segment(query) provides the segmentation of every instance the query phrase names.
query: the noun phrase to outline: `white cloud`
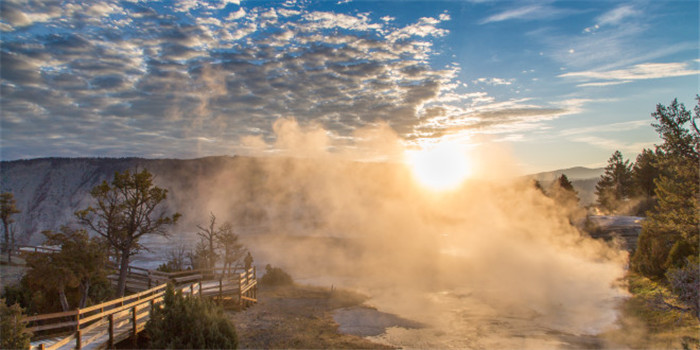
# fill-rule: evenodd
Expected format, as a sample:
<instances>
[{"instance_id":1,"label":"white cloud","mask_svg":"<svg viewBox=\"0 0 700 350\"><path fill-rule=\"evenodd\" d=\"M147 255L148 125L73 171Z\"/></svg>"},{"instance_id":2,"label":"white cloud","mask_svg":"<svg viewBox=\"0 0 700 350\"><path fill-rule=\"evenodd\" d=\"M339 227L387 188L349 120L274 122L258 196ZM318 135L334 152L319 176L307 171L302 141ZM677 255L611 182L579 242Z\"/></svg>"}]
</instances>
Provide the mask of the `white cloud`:
<instances>
[{"instance_id":1,"label":"white cloud","mask_svg":"<svg viewBox=\"0 0 700 350\"><path fill-rule=\"evenodd\" d=\"M505 79L493 77L491 78L487 78L483 77L481 78L477 78L479 79L473 81L473 83L483 83L489 85L495 86L500 85L510 85L516 80L514 79Z\"/></svg>"},{"instance_id":2,"label":"white cloud","mask_svg":"<svg viewBox=\"0 0 700 350\"><path fill-rule=\"evenodd\" d=\"M649 126L650 123L649 120L643 119L645 120L639 120L616 123L586 127L567 129L561 131L561 136L567 136L584 134L599 133L618 133L622 130L631 130Z\"/></svg>"},{"instance_id":3,"label":"white cloud","mask_svg":"<svg viewBox=\"0 0 700 350\"><path fill-rule=\"evenodd\" d=\"M421 17L418 22L393 31L387 37L390 41L394 41L409 38L413 36L424 37L432 36L435 37L441 37L446 35L450 32L448 30L436 27L436 24L438 24L445 20L449 20L449 14L444 20L445 17L441 15L439 19L428 17Z\"/></svg>"},{"instance_id":4,"label":"white cloud","mask_svg":"<svg viewBox=\"0 0 700 350\"><path fill-rule=\"evenodd\" d=\"M359 31L376 30L382 29L382 25L377 23L370 23L370 19L365 15L353 16L339 13L315 11L303 15L304 19L314 23L304 27L309 31L312 31L320 29L325 29L340 28Z\"/></svg>"},{"instance_id":5,"label":"white cloud","mask_svg":"<svg viewBox=\"0 0 700 350\"><path fill-rule=\"evenodd\" d=\"M231 12L226 18L227 21L234 21L238 19L243 18L246 16L246 11L241 7L240 9L235 12Z\"/></svg>"},{"instance_id":6,"label":"white cloud","mask_svg":"<svg viewBox=\"0 0 700 350\"><path fill-rule=\"evenodd\" d=\"M572 138L571 141L589 144L596 147L608 150L620 150L624 154L632 154L637 153L641 150L647 148L653 148L655 142L626 142L610 138L606 138L597 136L581 136Z\"/></svg>"},{"instance_id":7,"label":"white cloud","mask_svg":"<svg viewBox=\"0 0 700 350\"><path fill-rule=\"evenodd\" d=\"M505 10L496 14L490 16L480 21L479 24L485 24L510 20L534 20L554 18L564 16L572 12L572 11L551 6L546 3L542 4L534 4ZM505 2L505 4L514 4L518 2Z\"/></svg>"},{"instance_id":8,"label":"white cloud","mask_svg":"<svg viewBox=\"0 0 700 350\"><path fill-rule=\"evenodd\" d=\"M603 25L618 25L622 23L626 19L630 17L635 17L641 15L641 11L634 8L630 5L622 5L596 18L597 23L602 26Z\"/></svg>"},{"instance_id":9,"label":"white cloud","mask_svg":"<svg viewBox=\"0 0 700 350\"><path fill-rule=\"evenodd\" d=\"M688 69L688 63L677 62L673 63L648 63L635 65L629 68L624 69L601 71L587 71L571 72L559 75L559 77L566 78L577 78L587 80L602 80L602 82L592 82L581 86L601 86L619 84L636 80L642 80L695 75L700 74L700 70Z\"/></svg>"},{"instance_id":10,"label":"white cloud","mask_svg":"<svg viewBox=\"0 0 700 350\"><path fill-rule=\"evenodd\" d=\"M596 82L592 82L588 83L577 84L578 87L595 87L610 86L623 84L631 82L631 80L621 80L619 81Z\"/></svg>"}]
</instances>

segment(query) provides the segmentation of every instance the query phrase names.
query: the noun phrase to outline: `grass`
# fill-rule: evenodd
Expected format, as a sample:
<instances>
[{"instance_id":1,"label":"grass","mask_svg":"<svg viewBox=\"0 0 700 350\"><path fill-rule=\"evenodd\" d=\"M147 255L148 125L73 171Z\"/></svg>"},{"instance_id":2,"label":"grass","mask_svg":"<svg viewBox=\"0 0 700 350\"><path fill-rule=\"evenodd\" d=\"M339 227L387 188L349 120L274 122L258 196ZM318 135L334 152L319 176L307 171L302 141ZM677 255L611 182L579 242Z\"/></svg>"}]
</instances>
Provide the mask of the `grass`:
<instances>
[{"instance_id":1,"label":"grass","mask_svg":"<svg viewBox=\"0 0 700 350\"><path fill-rule=\"evenodd\" d=\"M659 294L671 302L675 299L669 289L664 285L639 275L630 273L627 278L629 290L632 296L624 302L620 309L621 313L619 322L620 328L606 333L601 336L616 345L637 349L700 349L700 322L690 313L681 311L671 308L659 301Z\"/></svg>"}]
</instances>

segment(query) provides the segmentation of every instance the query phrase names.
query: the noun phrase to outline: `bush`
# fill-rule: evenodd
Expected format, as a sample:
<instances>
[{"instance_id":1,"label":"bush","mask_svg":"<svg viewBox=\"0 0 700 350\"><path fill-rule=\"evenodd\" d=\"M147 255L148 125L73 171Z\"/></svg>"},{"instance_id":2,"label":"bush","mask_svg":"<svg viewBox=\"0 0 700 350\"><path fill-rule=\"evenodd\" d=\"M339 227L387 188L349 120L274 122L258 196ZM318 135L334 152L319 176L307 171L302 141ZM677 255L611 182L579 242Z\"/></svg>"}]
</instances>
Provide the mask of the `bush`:
<instances>
[{"instance_id":1,"label":"bush","mask_svg":"<svg viewBox=\"0 0 700 350\"><path fill-rule=\"evenodd\" d=\"M30 342L31 332L26 330L26 323L22 321L23 314L23 310L18 304L14 304L11 306L7 306L5 299L0 299L0 349L30 349Z\"/></svg>"},{"instance_id":2,"label":"bush","mask_svg":"<svg viewBox=\"0 0 700 350\"><path fill-rule=\"evenodd\" d=\"M221 309L207 299L194 296L183 296L180 291L176 292L169 284L164 297L163 308L156 308L151 318L146 325L145 330L146 334L149 339L149 347L155 349L236 349L238 344L237 336L234 325L226 318Z\"/></svg>"},{"instance_id":3,"label":"bush","mask_svg":"<svg viewBox=\"0 0 700 350\"><path fill-rule=\"evenodd\" d=\"M291 276L283 270L281 268L273 267L269 264L265 266L266 272L261 279L261 284L267 286L273 286L288 285L293 284L293 280Z\"/></svg>"},{"instance_id":4,"label":"bush","mask_svg":"<svg viewBox=\"0 0 700 350\"><path fill-rule=\"evenodd\" d=\"M689 306L695 317L700 319L700 300L698 291L700 291L700 272L699 259L693 256L687 259L685 265L680 268L672 268L667 271L666 276L672 291L678 298L678 300Z\"/></svg>"}]
</instances>

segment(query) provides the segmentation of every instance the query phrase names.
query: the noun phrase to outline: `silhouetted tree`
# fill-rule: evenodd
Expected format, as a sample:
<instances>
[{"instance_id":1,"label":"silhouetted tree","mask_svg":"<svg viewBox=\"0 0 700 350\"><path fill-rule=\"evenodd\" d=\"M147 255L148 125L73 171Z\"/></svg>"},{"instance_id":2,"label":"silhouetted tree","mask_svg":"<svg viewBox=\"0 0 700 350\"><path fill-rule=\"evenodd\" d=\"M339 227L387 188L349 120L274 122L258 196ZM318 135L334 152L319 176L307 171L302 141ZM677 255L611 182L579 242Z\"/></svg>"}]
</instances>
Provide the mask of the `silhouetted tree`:
<instances>
[{"instance_id":1,"label":"silhouetted tree","mask_svg":"<svg viewBox=\"0 0 700 350\"><path fill-rule=\"evenodd\" d=\"M14 232L12 232L11 224L14 222L12 215L22 212L16 208L16 202L12 193L8 192L0 194L0 220L2 221L4 232L4 237L3 252L6 252L8 257L8 263L12 263L12 249L14 245Z\"/></svg>"},{"instance_id":2,"label":"silhouetted tree","mask_svg":"<svg viewBox=\"0 0 700 350\"><path fill-rule=\"evenodd\" d=\"M218 231L215 226L216 218L214 214L210 212L210 218L208 226L197 225L197 228L200 230L195 233L201 237L202 241L206 248L207 265L206 267L210 269L215 267L216 261L218 256L215 250L215 243L217 239L218 235Z\"/></svg>"},{"instance_id":3,"label":"silhouetted tree","mask_svg":"<svg viewBox=\"0 0 700 350\"><path fill-rule=\"evenodd\" d=\"M119 262L120 270L117 291L118 296L123 296L125 291L128 268L130 257L144 247L139 242L140 238L146 235L158 235L167 236L166 226L175 224L181 215L177 213L168 216L159 206L167 197L167 190L154 186L152 174L145 169L139 173L137 169L133 173L127 170L122 173L116 172L111 184L105 181L92 189L90 193L95 202L95 207L91 206L75 213L79 222L105 238L110 245L119 253Z\"/></svg>"},{"instance_id":4,"label":"silhouetted tree","mask_svg":"<svg viewBox=\"0 0 700 350\"><path fill-rule=\"evenodd\" d=\"M626 161L620 151L615 151L609 160L607 165L596 186L596 193L599 205L608 212L615 212L622 201L628 199L632 191L632 179L631 166L628 159Z\"/></svg>"}]
</instances>

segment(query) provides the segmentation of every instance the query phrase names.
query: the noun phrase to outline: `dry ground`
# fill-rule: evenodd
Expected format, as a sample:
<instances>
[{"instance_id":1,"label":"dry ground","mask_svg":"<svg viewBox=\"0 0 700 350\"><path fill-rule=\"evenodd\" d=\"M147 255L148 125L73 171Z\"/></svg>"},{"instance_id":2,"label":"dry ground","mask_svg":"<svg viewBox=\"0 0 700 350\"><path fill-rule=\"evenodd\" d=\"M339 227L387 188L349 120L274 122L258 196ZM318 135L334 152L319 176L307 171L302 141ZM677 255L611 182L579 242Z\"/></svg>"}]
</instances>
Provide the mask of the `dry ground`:
<instances>
[{"instance_id":1,"label":"dry ground","mask_svg":"<svg viewBox=\"0 0 700 350\"><path fill-rule=\"evenodd\" d=\"M287 287L263 288L258 292L259 303L243 311L227 311L235 325L239 339L239 348L248 349L302 348L307 349L350 348L373 349L389 349L385 346L371 342L361 337L338 333L338 325L332 318L333 311L337 309L361 304L367 297L351 292L336 290L332 292L326 288L293 285Z\"/></svg>"}]
</instances>

